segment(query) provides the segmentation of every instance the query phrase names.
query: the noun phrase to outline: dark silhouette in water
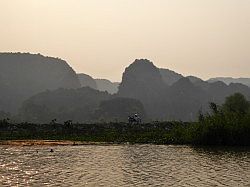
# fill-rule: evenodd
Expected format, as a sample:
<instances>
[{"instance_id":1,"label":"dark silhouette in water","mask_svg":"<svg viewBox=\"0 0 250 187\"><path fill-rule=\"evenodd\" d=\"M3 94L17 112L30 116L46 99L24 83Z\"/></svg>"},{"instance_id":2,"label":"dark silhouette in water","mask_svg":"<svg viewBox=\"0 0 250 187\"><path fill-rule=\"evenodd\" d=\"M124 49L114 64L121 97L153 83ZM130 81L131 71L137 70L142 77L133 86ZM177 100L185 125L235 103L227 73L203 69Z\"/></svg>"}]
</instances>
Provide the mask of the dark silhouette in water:
<instances>
[{"instance_id":1,"label":"dark silhouette in water","mask_svg":"<svg viewBox=\"0 0 250 187\"><path fill-rule=\"evenodd\" d=\"M50 149L50 152L54 152L54 150L52 149Z\"/></svg>"}]
</instances>

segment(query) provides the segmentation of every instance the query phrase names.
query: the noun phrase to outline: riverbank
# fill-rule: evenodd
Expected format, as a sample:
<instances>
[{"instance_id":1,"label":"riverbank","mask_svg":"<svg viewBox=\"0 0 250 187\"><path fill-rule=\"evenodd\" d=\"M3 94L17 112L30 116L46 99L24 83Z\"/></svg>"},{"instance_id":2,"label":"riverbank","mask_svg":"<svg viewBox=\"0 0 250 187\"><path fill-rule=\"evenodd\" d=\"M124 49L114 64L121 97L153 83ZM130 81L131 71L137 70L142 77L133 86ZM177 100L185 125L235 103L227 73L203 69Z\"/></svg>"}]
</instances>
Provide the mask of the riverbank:
<instances>
[{"instance_id":1,"label":"riverbank","mask_svg":"<svg viewBox=\"0 0 250 187\"><path fill-rule=\"evenodd\" d=\"M1 140L0 143L0 145L17 146L71 146L88 145L109 145L112 143L104 142L90 142L78 141L60 140Z\"/></svg>"},{"instance_id":2,"label":"riverbank","mask_svg":"<svg viewBox=\"0 0 250 187\"><path fill-rule=\"evenodd\" d=\"M108 123L86 124L35 124L27 123L13 124L7 123L0 125L0 140L11 141L9 140L53 140L46 143L51 143L58 140L59 144L62 140L67 142L64 144L75 142L94 142L95 144L105 142L112 144L137 143L167 144L182 143L171 135L172 129L173 129L180 125L185 125L184 123L167 122L163 123L134 124L133 125L125 123ZM39 144L39 142L32 142L29 144ZM17 144L20 142L16 142Z\"/></svg>"},{"instance_id":3,"label":"riverbank","mask_svg":"<svg viewBox=\"0 0 250 187\"><path fill-rule=\"evenodd\" d=\"M58 145L97 145L134 144L146 144L177 145L206 145L229 146L250 146L250 135L248 122L241 125L236 126L230 125L226 125L220 122L216 125L204 122L192 122L188 123L180 122L156 122L141 124L113 123L80 124L57 124L53 123L47 124L37 124L27 123L13 124L5 122L0 123L0 144L3 145L24 146L41 145L55 146Z\"/></svg>"}]
</instances>

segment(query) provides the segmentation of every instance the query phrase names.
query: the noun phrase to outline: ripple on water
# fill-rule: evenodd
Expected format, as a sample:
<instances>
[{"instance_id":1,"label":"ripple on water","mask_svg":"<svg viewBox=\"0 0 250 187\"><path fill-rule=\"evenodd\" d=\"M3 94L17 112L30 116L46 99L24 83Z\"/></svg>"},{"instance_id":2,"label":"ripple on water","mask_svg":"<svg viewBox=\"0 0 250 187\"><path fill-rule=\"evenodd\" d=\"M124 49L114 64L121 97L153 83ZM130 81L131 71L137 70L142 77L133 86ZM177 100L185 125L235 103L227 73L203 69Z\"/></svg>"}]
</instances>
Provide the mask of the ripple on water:
<instances>
[{"instance_id":1,"label":"ripple on water","mask_svg":"<svg viewBox=\"0 0 250 187\"><path fill-rule=\"evenodd\" d=\"M102 186L199 186L250 186L250 152L249 148L238 149L232 148L225 149L193 148L185 146L136 145L104 146L89 145L87 146L62 146L54 147L55 152L49 153L50 147L43 146L21 147L12 147L0 146L0 186Z\"/></svg>"}]
</instances>

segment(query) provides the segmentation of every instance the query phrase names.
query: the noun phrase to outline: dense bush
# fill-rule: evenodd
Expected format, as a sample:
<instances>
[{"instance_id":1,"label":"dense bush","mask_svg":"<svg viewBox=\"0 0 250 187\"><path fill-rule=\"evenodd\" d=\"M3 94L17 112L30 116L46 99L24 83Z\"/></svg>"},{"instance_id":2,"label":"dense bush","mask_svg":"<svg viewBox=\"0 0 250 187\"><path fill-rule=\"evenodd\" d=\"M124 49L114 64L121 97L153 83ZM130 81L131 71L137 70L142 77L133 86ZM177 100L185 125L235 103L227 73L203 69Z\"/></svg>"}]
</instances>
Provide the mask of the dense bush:
<instances>
[{"instance_id":1,"label":"dense bush","mask_svg":"<svg viewBox=\"0 0 250 187\"><path fill-rule=\"evenodd\" d=\"M187 130L186 129L187 133L192 133L192 142L197 144L220 145L249 145L250 143L250 105L243 95L239 93L234 94L234 95L227 97L225 103L221 107L216 105L215 103L210 103L211 113L204 115L200 114L199 121L197 124L192 124L193 131Z\"/></svg>"}]
</instances>

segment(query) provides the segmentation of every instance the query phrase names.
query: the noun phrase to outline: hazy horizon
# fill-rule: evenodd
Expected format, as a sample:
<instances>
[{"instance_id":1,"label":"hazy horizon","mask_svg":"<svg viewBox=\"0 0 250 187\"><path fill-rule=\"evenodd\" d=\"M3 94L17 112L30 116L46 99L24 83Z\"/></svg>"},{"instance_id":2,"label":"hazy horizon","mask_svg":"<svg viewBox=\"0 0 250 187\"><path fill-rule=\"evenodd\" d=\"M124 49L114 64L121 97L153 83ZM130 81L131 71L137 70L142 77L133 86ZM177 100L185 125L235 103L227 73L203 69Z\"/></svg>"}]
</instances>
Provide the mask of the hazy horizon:
<instances>
[{"instance_id":1,"label":"hazy horizon","mask_svg":"<svg viewBox=\"0 0 250 187\"><path fill-rule=\"evenodd\" d=\"M214 77L249 77L250 63L250 1L244 0L209 0L205 1L197 0L158 0L154 1L146 0L109 0L105 1L89 0L82 1L78 0L73 1L61 0L21 0L0 0L0 19L2 26L0 33L0 52L20 52L41 53L42 55L63 58L78 73L85 73L97 78L105 78L115 81L121 81L122 74L125 68L137 58L146 58L150 60L158 67L171 69L184 75L192 75L197 76L205 80Z\"/></svg>"}]
</instances>

